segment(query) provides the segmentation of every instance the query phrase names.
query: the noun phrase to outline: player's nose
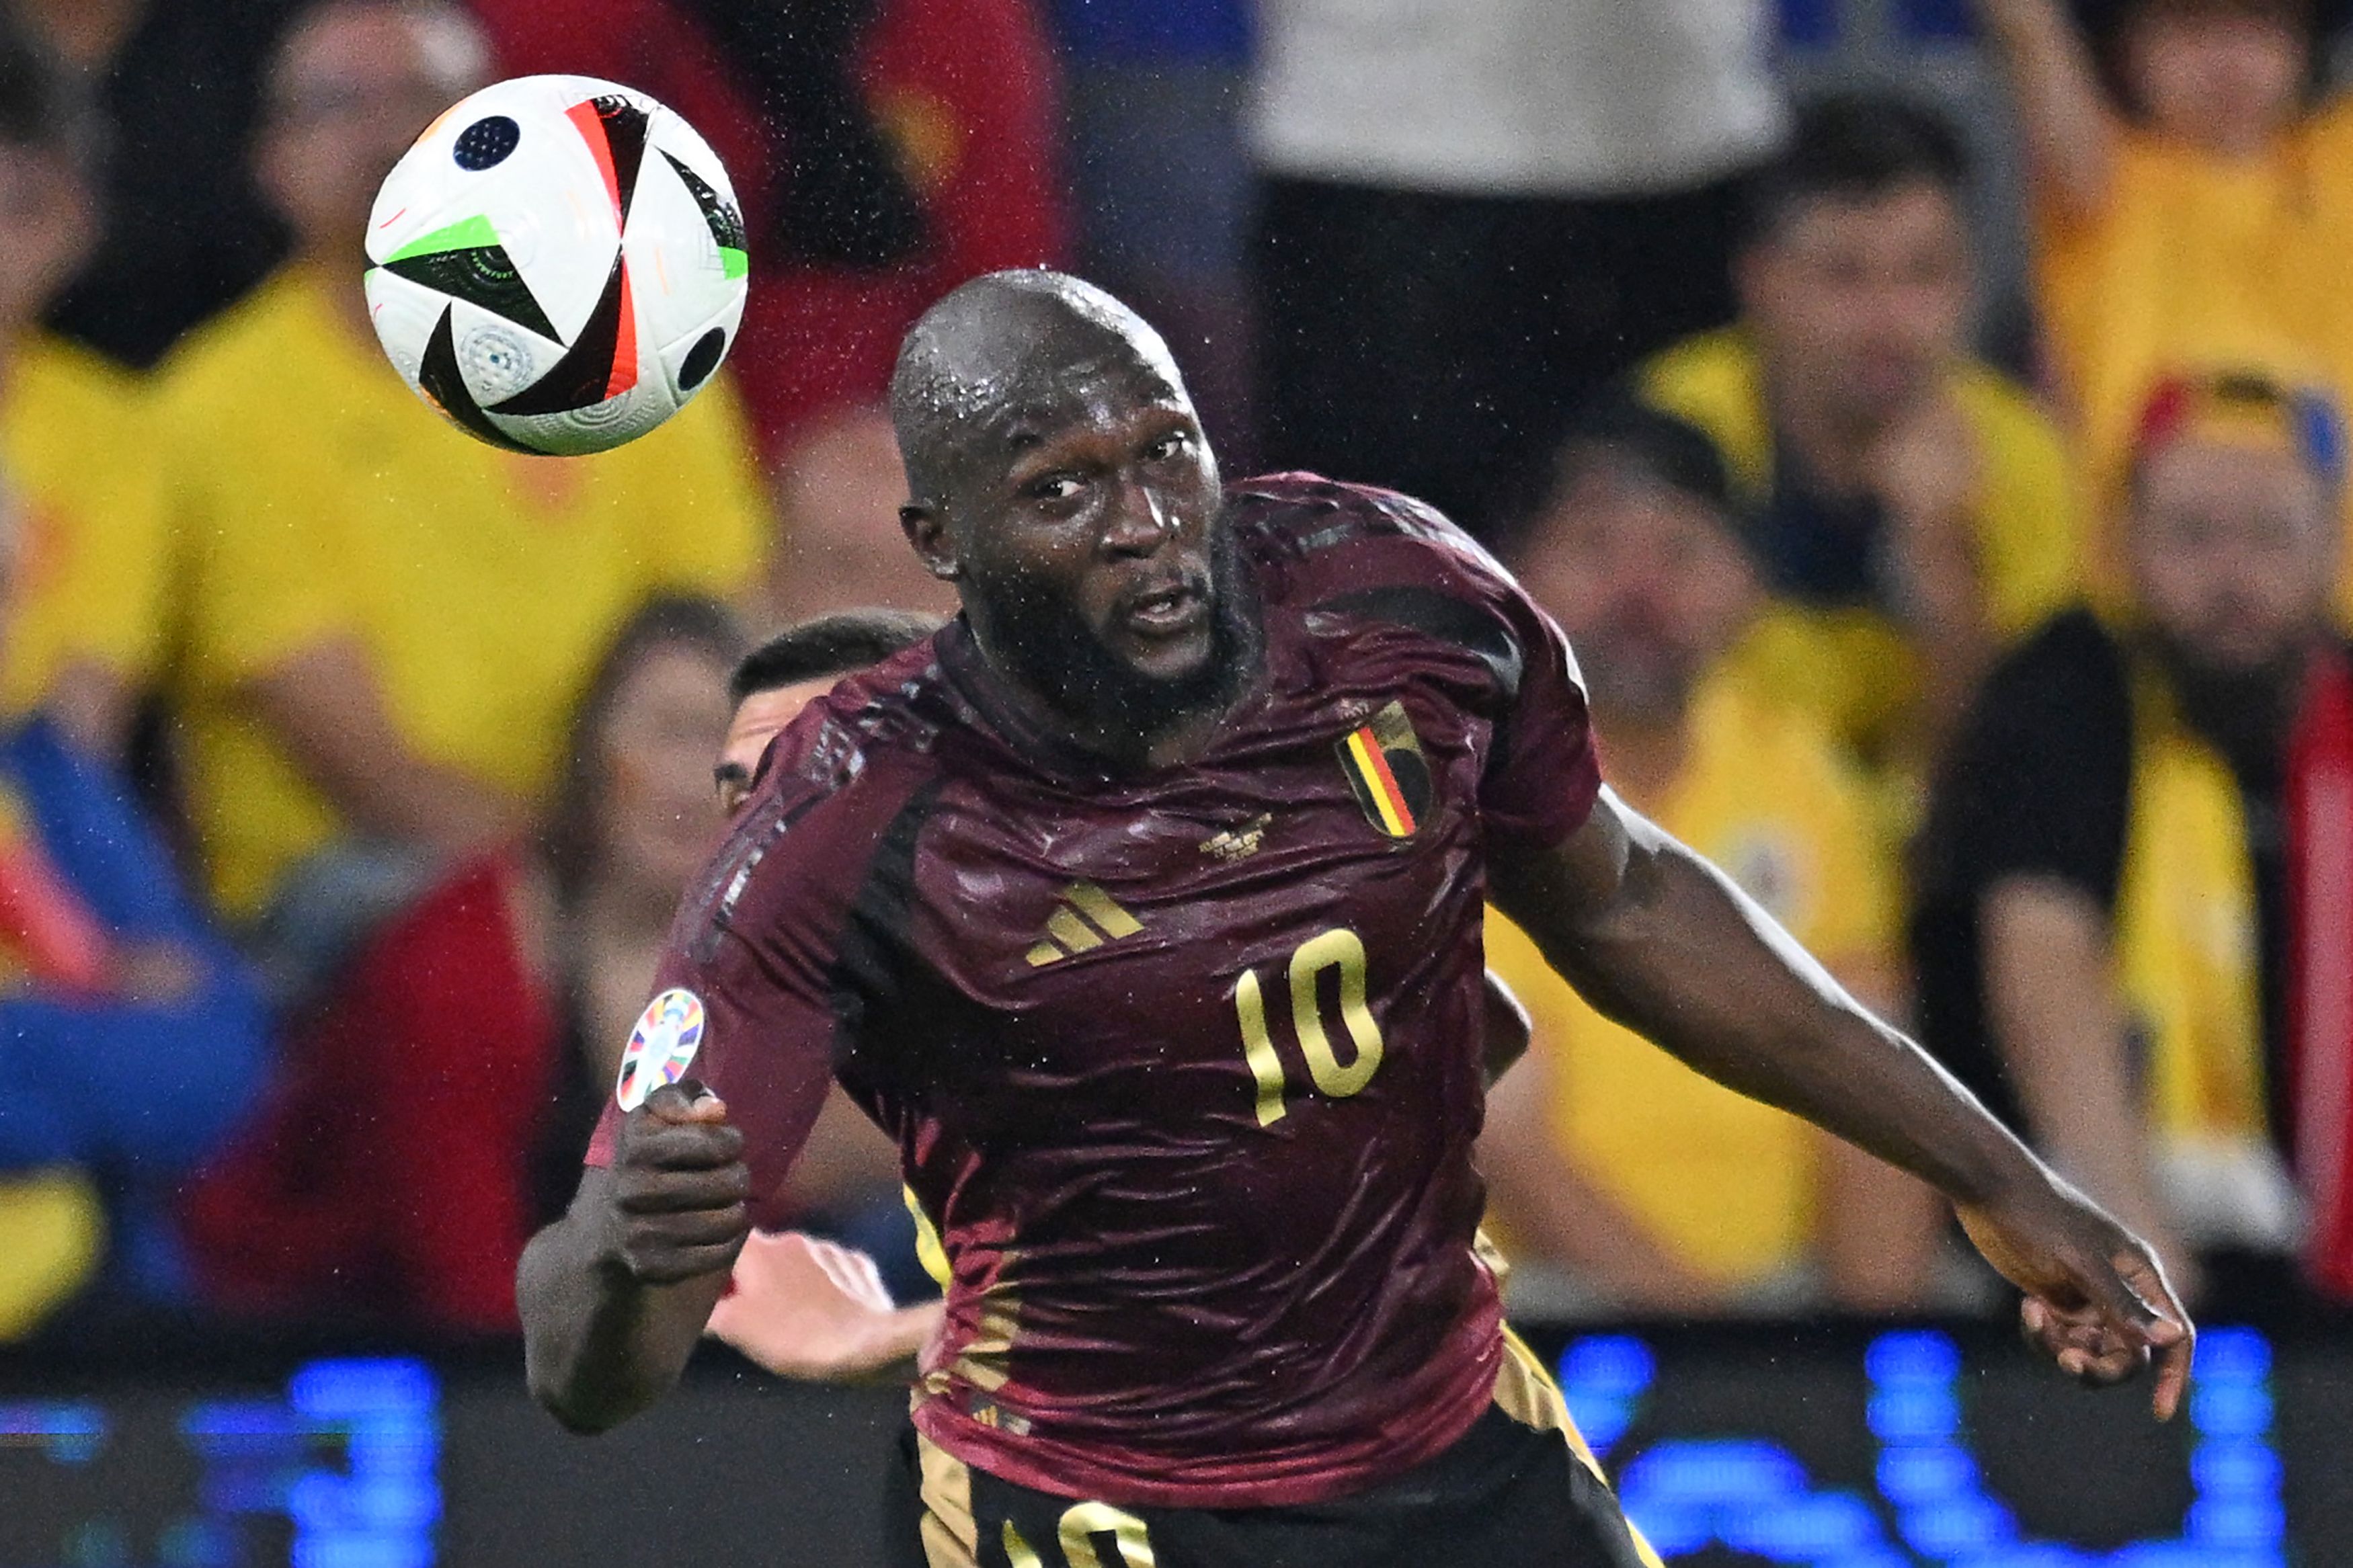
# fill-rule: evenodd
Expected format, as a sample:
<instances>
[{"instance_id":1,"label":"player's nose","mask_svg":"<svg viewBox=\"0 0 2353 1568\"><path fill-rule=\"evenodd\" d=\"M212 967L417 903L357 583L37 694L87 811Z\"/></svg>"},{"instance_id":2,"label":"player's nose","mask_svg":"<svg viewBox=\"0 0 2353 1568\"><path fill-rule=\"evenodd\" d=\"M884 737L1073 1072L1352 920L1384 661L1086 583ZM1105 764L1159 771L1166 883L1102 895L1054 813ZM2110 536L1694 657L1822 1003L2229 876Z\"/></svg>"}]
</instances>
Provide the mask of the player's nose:
<instances>
[{"instance_id":1,"label":"player's nose","mask_svg":"<svg viewBox=\"0 0 2353 1568\"><path fill-rule=\"evenodd\" d=\"M1148 485L1134 476L1123 476L1115 492L1102 538L1106 552L1123 555L1148 555L1156 552L1174 533L1166 501Z\"/></svg>"}]
</instances>

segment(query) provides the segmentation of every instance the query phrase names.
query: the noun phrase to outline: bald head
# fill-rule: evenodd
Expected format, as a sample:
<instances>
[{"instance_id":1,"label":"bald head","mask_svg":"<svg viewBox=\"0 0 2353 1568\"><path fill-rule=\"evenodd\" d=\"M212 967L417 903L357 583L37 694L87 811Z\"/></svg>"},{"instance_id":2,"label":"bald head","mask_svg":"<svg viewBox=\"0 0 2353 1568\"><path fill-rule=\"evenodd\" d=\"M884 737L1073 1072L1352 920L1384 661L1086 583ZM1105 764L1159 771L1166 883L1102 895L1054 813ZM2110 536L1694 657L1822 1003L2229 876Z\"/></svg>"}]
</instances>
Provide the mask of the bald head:
<instances>
[{"instance_id":1,"label":"bald head","mask_svg":"<svg viewBox=\"0 0 2353 1568\"><path fill-rule=\"evenodd\" d=\"M1056 426L1085 416L1089 404L1108 397L1189 404L1180 373L1158 332L1124 304L1091 283L1056 271L1033 269L996 273L968 281L937 301L906 334L890 387L892 413L913 500L919 506L947 506L959 482L962 458L999 458Z\"/></svg>"}]
</instances>

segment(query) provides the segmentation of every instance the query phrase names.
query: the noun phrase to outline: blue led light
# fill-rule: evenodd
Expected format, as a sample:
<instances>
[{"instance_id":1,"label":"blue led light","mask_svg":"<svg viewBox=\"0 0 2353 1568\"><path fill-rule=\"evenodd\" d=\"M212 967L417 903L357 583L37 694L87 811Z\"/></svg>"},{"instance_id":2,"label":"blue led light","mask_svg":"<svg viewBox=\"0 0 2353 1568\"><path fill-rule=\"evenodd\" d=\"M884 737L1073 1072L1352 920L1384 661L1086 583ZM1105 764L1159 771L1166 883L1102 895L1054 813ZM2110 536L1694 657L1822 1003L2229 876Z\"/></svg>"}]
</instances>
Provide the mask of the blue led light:
<instances>
[{"instance_id":1,"label":"blue led light","mask_svg":"<svg viewBox=\"0 0 2353 1568\"><path fill-rule=\"evenodd\" d=\"M1824 1568L2284 1568L2287 1540L2281 1458L2272 1445L2271 1347L2253 1330L2217 1329L2200 1339L2189 1415L2196 1440L2189 1468L2196 1495L2178 1540L2140 1542L2108 1553L2024 1539L2013 1511L1988 1492L1962 1420L1960 1349L1946 1335L1926 1331L1882 1334L1866 1352L1869 1426L1879 1442L1875 1500L1818 1489L1797 1458L1770 1442L1728 1435L1657 1442L1623 1466L1619 1490L1629 1514L1669 1561L1719 1545L1770 1561ZM1618 1439L1638 1415L1657 1371L1649 1349L1627 1335L1573 1342L1558 1366L1568 1407L1601 1450Z\"/></svg>"},{"instance_id":2,"label":"blue led light","mask_svg":"<svg viewBox=\"0 0 2353 1568\"><path fill-rule=\"evenodd\" d=\"M433 1374L423 1363L409 1359L353 1359L309 1363L290 1380L285 1400L215 1400L191 1405L180 1422L184 1441L206 1464L197 1491L215 1541L241 1542L237 1521L256 1515L285 1514L296 1526L290 1561L300 1568L427 1568L434 1560L434 1529L440 1517L438 1392ZM232 1558L216 1546L182 1554L191 1568ZM322 1449L341 1463L322 1464Z\"/></svg>"},{"instance_id":3,"label":"blue led light","mask_svg":"<svg viewBox=\"0 0 2353 1568\"><path fill-rule=\"evenodd\" d=\"M1603 1335L1574 1341L1564 1352L1559 1379L1577 1426L1597 1456L1606 1458L1630 1421L1641 1396L1655 1376L1655 1358L1648 1346L1630 1335Z\"/></svg>"},{"instance_id":4,"label":"blue led light","mask_svg":"<svg viewBox=\"0 0 2353 1568\"><path fill-rule=\"evenodd\" d=\"M0 1403L0 1447L38 1447L53 1463L79 1466L90 1462L103 1448L109 1430L105 1415L95 1405L78 1401L32 1401L17 1403Z\"/></svg>"}]
</instances>

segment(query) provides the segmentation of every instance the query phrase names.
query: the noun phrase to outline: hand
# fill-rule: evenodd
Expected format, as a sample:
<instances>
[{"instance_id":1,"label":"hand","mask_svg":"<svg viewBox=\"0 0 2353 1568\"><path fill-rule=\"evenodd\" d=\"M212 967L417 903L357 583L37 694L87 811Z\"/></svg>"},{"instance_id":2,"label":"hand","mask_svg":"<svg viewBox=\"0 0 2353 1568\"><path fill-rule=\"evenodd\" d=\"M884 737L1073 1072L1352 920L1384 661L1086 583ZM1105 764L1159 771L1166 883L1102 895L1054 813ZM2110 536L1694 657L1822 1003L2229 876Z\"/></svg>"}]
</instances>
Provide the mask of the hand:
<instances>
[{"instance_id":1,"label":"hand","mask_svg":"<svg viewBox=\"0 0 2353 1568\"><path fill-rule=\"evenodd\" d=\"M727 1123L725 1103L692 1079L658 1088L623 1121L615 1148L602 1255L641 1283L670 1284L726 1269L733 1264L749 1232L750 1171L744 1162L742 1132Z\"/></svg>"},{"instance_id":2,"label":"hand","mask_svg":"<svg viewBox=\"0 0 2353 1568\"><path fill-rule=\"evenodd\" d=\"M1957 1208L1963 1226L1988 1262L2027 1294L2021 1311L2024 1332L2070 1375L2094 1386L2116 1384L2134 1376L2155 1357L2158 1370L2152 1406L2158 1420L2170 1420L2186 1392L2193 1356L2194 1329L2149 1247L2054 1177L2030 1199Z\"/></svg>"},{"instance_id":3,"label":"hand","mask_svg":"<svg viewBox=\"0 0 2353 1568\"><path fill-rule=\"evenodd\" d=\"M1972 516L1982 470L1975 436L1953 398L1940 394L1888 429L1870 458L1873 490L1887 513L1889 561L1904 617L1931 633L1968 627L1981 616L1980 567Z\"/></svg>"},{"instance_id":4,"label":"hand","mask_svg":"<svg viewBox=\"0 0 2353 1568\"><path fill-rule=\"evenodd\" d=\"M733 1346L761 1367L777 1375L807 1381L841 1381L871 1375L910 1359L929 1337L944 1310L936 1302L895 1310L868 1255L799 1234L759 1232L749 1237L734 1265L733 1290L712 1310L706 1332Z\"/></svg>"}]
</instances>

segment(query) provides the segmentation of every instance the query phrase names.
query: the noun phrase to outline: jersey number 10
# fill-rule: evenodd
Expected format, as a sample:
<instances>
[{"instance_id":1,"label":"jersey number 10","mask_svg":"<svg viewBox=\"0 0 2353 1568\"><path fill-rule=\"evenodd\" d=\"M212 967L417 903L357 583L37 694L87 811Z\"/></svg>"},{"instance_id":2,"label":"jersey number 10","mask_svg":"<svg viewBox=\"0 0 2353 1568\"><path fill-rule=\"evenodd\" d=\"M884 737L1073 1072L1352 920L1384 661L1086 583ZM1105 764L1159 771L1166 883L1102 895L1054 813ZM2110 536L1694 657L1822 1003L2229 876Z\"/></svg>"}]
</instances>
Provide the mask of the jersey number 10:
<instances>
[{"instance_id":1,"label":"jersey number 10","mask_svg":"<svg viewBox=\"0 0 2353 1568\"><path fill-rule=\"evenodd\" d=\"M1333 1099L1351 1097L1363 1089L1377 1071L1383 1057L1382 1037L1367 1004L1366 952L1361 939L1351 930L1335 927L1312 939L1294 951L1287 967L1293 1029L1316 1090ZM1246 1058L1257 1083L1256 1115L1261 1128L1282 1119L1288 1111L1286 1072L1268 1027L1261 982L1256 971L1245 970L1236 980L1233 993ZM1337 1057L1325 1020L1321 979L1327 970L1338 973L1338 1015L1351 1043L1354 1058L1344 1065Z\"/></svg>"}]
</instances>

